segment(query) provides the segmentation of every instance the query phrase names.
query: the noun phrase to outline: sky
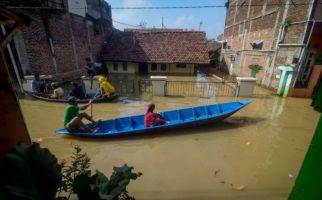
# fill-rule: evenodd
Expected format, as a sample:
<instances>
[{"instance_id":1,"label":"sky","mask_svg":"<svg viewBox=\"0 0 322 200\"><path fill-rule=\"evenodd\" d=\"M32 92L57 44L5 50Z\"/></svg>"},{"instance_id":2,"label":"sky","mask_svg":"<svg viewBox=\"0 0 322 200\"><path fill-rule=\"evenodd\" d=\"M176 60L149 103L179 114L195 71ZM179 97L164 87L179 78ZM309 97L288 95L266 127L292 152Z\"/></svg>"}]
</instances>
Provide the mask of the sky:
<instances>
[{"instance_id":1,"label":"sky","mask_svg":"<svg viewBox=\"0 0 322 200\"><path fill-rule=\"evenodd\" d=\"M224 29L226 9L225 7L213 8L204 8L194 9L190 8L184 9L169 9L129 10L125 9L121 10L117 9L113 9L113 7L145 7L180 6L201 6L220 5L224 5L228 0L105 0L112 6L112 16L113 20L136 26L143 23L146 23L146 28L162 28L162 17L165 28L177 28L198 30L205 31L208 39L216 38ZM136 28L114 22L113 23L114 27L120 30L127 28ZM202 23L200 27L200 22Z\"/></svg>"}]
</instances>

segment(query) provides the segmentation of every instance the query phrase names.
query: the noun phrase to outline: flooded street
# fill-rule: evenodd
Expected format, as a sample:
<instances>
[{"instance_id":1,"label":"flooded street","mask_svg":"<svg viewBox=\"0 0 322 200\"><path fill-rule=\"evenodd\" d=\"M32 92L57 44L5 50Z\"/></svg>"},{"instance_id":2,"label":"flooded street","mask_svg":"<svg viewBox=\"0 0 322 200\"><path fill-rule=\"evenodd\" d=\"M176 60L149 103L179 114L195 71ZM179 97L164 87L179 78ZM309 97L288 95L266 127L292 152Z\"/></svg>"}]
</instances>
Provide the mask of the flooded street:
<instances>
[{"instance_id":1,"label":"flooded street","mask_svg":"<svg viewBox=\"0 0 322 200\"><path fill-rule=\"evenodd\" d=\"M150 135L118 139L99 139L68 137L54 134L55 130L63 127L63 115L65 104L50 103L41 101L24 99L20 100L21 105L29 132L33 140L43 138L41 146L46 147L60 159L68 158L73 150L72 145L79 144L92 160L92 169L97 169L109 175L111 174L113 166L119 166L125 163L134 167L135 171L141 171L144 175L130 184L128 190L137 199L212 199L272 199L276 200L287 199L295 180L288 177L290 174L296 177L316 127L320 114L312 109L310 99L288 98L281 98L274 96L263 98L254 98L252 103L229 118L217 124L194 128ZM148 101L131 101L125 102L98 104L93 104L93 114L96 119L104 119L144 113ZM206 104L217 103L236 100L230 97L221 98L173 97L153 97L157 111ZM246 187L244 191L236 191L231 188L244 184ZM86 109L89 114L90 109Z\"/></svg>"}]
</instances>

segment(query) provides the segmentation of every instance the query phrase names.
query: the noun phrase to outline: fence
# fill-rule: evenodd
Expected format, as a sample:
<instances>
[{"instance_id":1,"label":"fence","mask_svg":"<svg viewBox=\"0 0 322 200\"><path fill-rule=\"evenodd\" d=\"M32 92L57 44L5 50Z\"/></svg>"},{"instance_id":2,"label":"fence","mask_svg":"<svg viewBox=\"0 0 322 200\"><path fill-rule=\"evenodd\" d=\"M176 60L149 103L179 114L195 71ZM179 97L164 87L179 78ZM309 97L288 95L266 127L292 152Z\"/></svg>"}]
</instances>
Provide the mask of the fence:
<instances>
[{"instance_id":1,"label":"fence","mask_svg":"<svg viewBox=\"0 0 322 200\"><path fill-rule=\"evenodd\" d=\"M203 81L169 81L169 80L165 82L164 92L166 96L206 97L235 97L238 89L238 85L237 81L211 81L207 82ZM115 78L111 78L110 81L115 86L116 90L121 96L134 97L148 98L154 95L153 94L152 79L131 79ZM259 86L255 85L253 93L253 97L266 97L270 96L274 94L274 92Z\"/></svg>"},{"instance_id":2,"label":"fence","mask_svg":"<svg viewBox=\"0 0 322 200\"><path fill-rule=\"evenodd\" d=\"M202 97L225 96L235 96L237 88L237 82L213 82L179 81L166 81L165 88L165 96L187 96ZM139 96L143 97L152 96L152 79L125 80L115 79L110 81L114 84L118 93L123 96Z\"/></svg>"},{"instance_id":3,"label":"fence","mask_svg":"<svg viewBox=\"0 0 322 200\"><path fill-rule=\"evenodd\" d=\"M194 96L203 97L224 96L235 96L236 94L237 82L204 82L182 81L166 81L166 90L165 92L167 96Z\"/></svg>"}]
</instances>

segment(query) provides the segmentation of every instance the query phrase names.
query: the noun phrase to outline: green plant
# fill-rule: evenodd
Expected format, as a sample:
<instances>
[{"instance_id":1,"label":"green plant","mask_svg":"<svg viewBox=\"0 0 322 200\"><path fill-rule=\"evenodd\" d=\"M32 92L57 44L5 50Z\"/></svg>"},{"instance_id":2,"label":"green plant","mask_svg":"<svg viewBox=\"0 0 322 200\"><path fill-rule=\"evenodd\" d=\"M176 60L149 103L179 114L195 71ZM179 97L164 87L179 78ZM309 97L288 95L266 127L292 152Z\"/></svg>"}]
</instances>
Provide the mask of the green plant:
<instances>
[{"instance_id":1,"label":"green plant","mask_svg":"<svg viewBox=\"0 0 322 200\"><path fill-rule=\"evenodd\" d=\"M56 191L62 179L61 170L61 165L59 165L55 156L46 148L40 148L39 144L34 143L30 145L22 144L16 145L7 155L0 169L0 199L30 199L34 200L53 199L55 198Z\"/></svg>"},{"instance_id":2,"label":"green plant","mask_svg":"<svg viewBox=\"0 0 322 200\"><path fill-rule=\"evenodd\" d=\"M249 65L248 68L257 72L260 70L264 69L263 68L261 65L255 64L251 64L253 65Z\"/></svg>"},{"instance_id":3,"label":"green plant","mask_svg":"<svg viewBox=\"0 0 322 200\"><path fill-rule=\"evenodd\" d=\"M256 75L260 69L261 71L263 67L257 64L253 64L251 65L250 65L247 67L251 69L251 77L256 77Z\"/></svg>"},{"instance_id":4,"label":"green plant","mask_svg":"<svg viewBox=\"0 0 322 200\"><path fill-rule=\"evenodd\" d=\"M134 180L143 174L141 173L132 173L133 168L126 165L121 166L123 167L114 167L113 169L114 171L112 175L109 180L103 173L98 171L92 176L90 172L82 174L76 177L73 185L73 189L76 194L80 200L85 200L89 199L98 200L117 200L121 199L128 200L135 198L128 196L126 189L127 185L129 184L131 179Z\"/></svg>"},{"instance_id":5,"label":"green plant","mask_svg":"<svg viewBox=\"0 0 322 200\"><path fill-rule=\"evenodd\" d=\"M77 145L74 146L74 150L72 153L71 159L71 163L68 165L66 161L64 159L61 163L62 169L62 181L60 186L58 190L58 197L60 197L61 192L63 192L68 195L67 198L68 200L73 192L73 184L74 180L78 175L85 174L91 171L89 170L90 166L90 159L87 155L86 153L82 153L82 149Z\"/></svg>"},{"instance_id":6,"label":"green plant","mask_svg":"<svg viewBox=\"0 0 322 200\"><path fill-rule=\"evenodd\" d=\"M322 53L315 53L314 56L315 64L322 64Z\"/></svg>"},{"instance_id":7,"label":"green plant","mask_svg":"<svg viewBox=\"0 0 322 200\"><path fill-rule=\"evenodd\" d=\"M30 145L20 144L15 146L7 155L0 169L0 200L14 199L25 199L40 200L44 199L49 200L69 200L72 194L76 194L79 200L91 199L92 200L134 200L134 197L129 196L126 188L130 181L138 178L142 173L138 173L132 172L133 168L125 164L121 167L115 167L109 180L103 173L96 171L94 175L91 175L90 166L90 160L86 153L82 153L82 149L78 146L74 146L74 151L72 155L70 164L63 160L59 165L56 158L47 148L41 148L36 142Z\"/></svg>"}]
</instances>

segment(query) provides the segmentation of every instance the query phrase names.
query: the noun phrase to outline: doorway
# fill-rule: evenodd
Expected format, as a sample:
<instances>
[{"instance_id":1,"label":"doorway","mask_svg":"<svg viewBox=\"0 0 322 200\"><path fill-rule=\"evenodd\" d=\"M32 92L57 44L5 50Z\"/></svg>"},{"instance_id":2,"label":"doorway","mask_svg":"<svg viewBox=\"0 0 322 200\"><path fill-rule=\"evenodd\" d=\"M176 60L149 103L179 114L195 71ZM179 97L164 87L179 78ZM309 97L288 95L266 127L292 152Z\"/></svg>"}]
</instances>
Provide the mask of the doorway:
<instances>
[{"instance_id":1,"label":"doorway","mask_svg":"<svg viewBox=\"0 0 322 200\"><path fill-rule=\"evenodd\" d=\"M139 74L142 75L147 75L148 73L148 64L146 63L139 63Z\"/></svg>"}]
</instances>

